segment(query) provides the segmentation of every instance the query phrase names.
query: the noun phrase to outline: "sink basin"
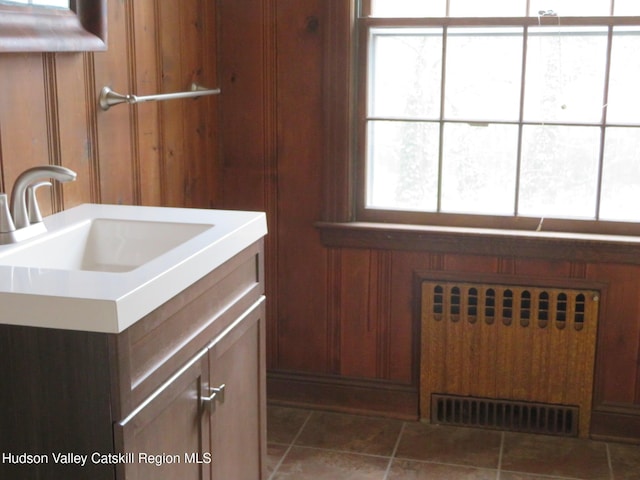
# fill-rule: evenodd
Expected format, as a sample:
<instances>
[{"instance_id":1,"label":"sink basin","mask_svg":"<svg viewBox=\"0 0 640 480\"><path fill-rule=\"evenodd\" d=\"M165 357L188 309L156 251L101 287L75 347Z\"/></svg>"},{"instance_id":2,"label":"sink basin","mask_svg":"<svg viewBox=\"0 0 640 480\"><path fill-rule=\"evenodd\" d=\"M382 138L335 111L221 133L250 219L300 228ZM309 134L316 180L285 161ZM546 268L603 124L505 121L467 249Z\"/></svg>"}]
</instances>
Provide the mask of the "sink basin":
<instances>
[{"instance_id":1,"label":"sink basin","mask_svg":"<svg viewBox=\"0 0 640 480\"><path fill-rule=\"evenodd\" d=\"M112 205L84 204L47 217L43 222L22 230L35 229L18 242L0 247L0 323L4 324L110 333L120 333L245 249L253 246L267 233L265 213L260 212Z\"/></svg>"},{"instance_id":2,"label":"sink basin","mask_svg":"<svg viewBox=\"0 0 640 480\"><path fill-rule=\"evenodd\" d=\"M212 227L212 224L199 224L143 221L101 218L97 218L81 222L66 229L43 236L36 241L24 245L0 256L0 264L49 269L98 271L109 272L127 272L140 266Z\"/></svg>"}]
</instances>

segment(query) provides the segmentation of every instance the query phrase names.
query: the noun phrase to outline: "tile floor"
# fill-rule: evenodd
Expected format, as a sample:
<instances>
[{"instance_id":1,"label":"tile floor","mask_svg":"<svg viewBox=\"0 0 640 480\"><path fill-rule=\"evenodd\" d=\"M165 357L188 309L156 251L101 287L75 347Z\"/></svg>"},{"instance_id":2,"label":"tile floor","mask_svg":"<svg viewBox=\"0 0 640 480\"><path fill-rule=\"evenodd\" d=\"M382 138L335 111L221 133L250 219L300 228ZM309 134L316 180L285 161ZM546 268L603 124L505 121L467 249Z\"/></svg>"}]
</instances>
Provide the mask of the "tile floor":
<instances>
[{"instance_id":1,"label":"tile floor","mask_svg":"<svg viewBox=\"0 0 640 480\"><path fill-rule=\"evenodd\" d=\"M427 425L415 422L270 406L268 410L268 471L270 480L419 480L423 479L446 480L557 480L562 479L599 480L640 480L640 446L465 428Z\"/></svg>"}]
</instances>

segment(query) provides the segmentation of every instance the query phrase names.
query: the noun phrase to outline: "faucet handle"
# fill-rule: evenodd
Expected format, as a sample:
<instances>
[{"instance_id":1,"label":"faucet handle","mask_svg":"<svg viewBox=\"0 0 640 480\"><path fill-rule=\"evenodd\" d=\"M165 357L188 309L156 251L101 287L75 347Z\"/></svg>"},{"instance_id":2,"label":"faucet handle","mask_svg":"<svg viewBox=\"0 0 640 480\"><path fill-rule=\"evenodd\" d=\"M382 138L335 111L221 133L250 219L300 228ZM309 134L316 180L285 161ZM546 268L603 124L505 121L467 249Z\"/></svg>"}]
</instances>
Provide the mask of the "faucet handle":
<instances>
[{"instance_id":1,"label":"faucet handle","mask_svg":"<svg viewBox=\"0 0 640 480\"><path fill-rule=\"evenodd\" d=\"M42 218L37 200L36 193L37 189L44 186L52 186L52 183L48 181L42 181L29 185L27 189L27 195L26 200L27 212L30 225L31 224L42 222Z\"/></svg>"}]
</instances>

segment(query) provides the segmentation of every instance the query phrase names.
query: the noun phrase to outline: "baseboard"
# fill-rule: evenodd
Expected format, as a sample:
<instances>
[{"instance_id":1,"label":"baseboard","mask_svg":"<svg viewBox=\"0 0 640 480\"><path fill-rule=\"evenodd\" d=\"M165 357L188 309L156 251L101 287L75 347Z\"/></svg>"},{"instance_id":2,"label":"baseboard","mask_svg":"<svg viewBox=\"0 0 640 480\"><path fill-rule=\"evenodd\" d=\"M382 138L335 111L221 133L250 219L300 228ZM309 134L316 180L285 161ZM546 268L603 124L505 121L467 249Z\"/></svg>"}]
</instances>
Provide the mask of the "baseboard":
<instances>
[{"instance_id":1,"label":"baseboard","mask_svg":"<svg viewBox=\"0 0 640 480\"><path fill-rule=\"evenodd\" d=\"M605 406L593 410L591 418L591 438L606 441L613 441L629 443L640 444L640 408L624 406L626 407Z\"/></svg>"},{"instance_id":2,"label":"baseboard","mask_svg":"<svg viewBox=\"0 0 640 480\"><path fill-rule=\"evenodd\" d=\"M271 371L267 375L267 396L270 404L359 414L381 416L416 421L419 417L419 396L418 387L394 384L387 382L372 380L350 379L342 377ZM640 408L601 405L592 411L591 424L591 438L604 441L611 441L640 444Z\"/></svg>"},{"instance_id":3,"label":"baseboard","mask_svg":"<svg viewBox=\"0 0 640 480\"><path fill-rule=\"evenodd\" d=\"M372 380L348 379L340 377L281 372L272 372L267 373L267 395L269 404L307 408L314 408L332 411L379 416L409 420L418 420L419 394L417 387L407 386Z\"/></svg>"}]
</instances>

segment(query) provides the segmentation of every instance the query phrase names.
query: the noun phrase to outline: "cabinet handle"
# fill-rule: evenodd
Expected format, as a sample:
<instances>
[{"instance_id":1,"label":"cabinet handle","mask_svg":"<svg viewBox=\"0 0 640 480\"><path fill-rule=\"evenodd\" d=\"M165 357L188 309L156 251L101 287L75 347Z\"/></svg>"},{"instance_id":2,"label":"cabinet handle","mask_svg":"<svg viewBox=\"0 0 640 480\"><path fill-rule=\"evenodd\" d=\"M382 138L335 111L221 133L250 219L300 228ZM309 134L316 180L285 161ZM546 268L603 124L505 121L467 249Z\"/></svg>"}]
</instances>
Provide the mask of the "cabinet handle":
<instances>
[{"instance_id":1,"label":"cabinet handle","mask_svg":"<svg viewBox=\"0 0 640 480\"><path fill-rule=\"evenodd\" d=\"M203 398L204 403L205 402L215 402L217 399L220 403L224 402L224 394L226 386L225 384L221 384L219 387L215 388L211 388L211 395Z\"/></svg>"}]
</instances>

